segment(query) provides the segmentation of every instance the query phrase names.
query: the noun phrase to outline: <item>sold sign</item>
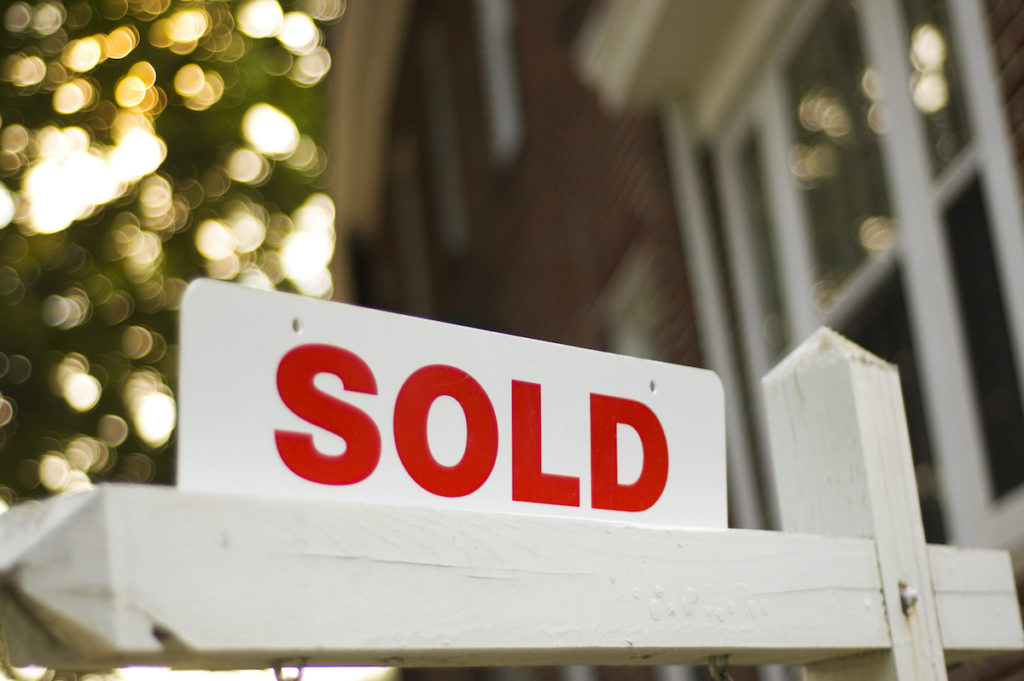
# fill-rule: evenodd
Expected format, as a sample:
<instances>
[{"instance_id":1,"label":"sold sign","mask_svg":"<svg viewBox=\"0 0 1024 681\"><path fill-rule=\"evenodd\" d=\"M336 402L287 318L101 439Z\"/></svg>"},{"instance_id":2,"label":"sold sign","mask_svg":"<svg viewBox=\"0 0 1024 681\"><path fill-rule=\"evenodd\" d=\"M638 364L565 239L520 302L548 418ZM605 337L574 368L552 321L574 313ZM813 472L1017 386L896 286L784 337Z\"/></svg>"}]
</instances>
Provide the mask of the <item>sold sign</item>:
<instances>
[{"instance_id":1,"label":"sold sign","mask_svg":"<svg viewBox=\"0 0 1024 681\"><path fill-rule=\"evenodd\" d=\"M185 489L477 510L564 515L672 525L726 527L724 412L720 383L711 372L529 340L292 295L257 291L222 282L200 281L190 285L182 306L177 485Z\"/></svg>"}]
</instances>

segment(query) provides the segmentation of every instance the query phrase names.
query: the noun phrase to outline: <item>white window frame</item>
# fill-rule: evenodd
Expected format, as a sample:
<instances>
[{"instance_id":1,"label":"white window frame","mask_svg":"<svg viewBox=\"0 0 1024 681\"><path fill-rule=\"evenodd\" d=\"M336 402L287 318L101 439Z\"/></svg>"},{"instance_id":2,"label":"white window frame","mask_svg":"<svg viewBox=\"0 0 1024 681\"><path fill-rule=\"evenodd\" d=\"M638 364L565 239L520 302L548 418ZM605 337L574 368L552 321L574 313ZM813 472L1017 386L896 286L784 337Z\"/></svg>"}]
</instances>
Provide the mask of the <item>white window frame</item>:
<instances>
[{"instance_id":1,"label":"white window frame","mask_svg":"<svg viewBox=\"0 0 1024 681\"><path fill-rule=\"evenodd\" d=\"M525 136L521 94L519 84L515 40L515 9L509 0L475 0L476 36L482 67L483 82L490 139L490 153L492 161L499 167L507 166L519 156Z\"/></svg>"},{"instance_id":2,"label":"white window frame","mask_svg":"<svg viewBox=\"0 0 1024 681\"><path fill-rule=\"evenodd\" d=\"M740 146L752 129L760 135L766 193L776 231L777 269L792 341L799 341L821 323L841 325L895 268L900 266L934 458L940 468L940 493L949 540L959 544L1024 549L1024 486L994 500L971 374L970 358L960 319L955 282L944 239L943 210L976 175L980 180L1000 273L1005 312L1021 385L1024 390L1024 221L1006 120L992 62L991 45L979 4L970 0L949 0L950 41L957 55L971 141L967 149L933 182L923 117L917 113L906 86L910 79L903 14L898 0L864 0L857 5L864 60L882 72L892 133L881 137L880 148L892 210L901 227L891 257L868 261L850 277L827 315L817 311L811 298L813 262L807 218L786 160L792 137L782 76L784 67L829 0L805 0L755 70L734 82L740 104L705 136L714 157L722 203L724 237L731 264L745 365L751 378L748 388L760 403L759 379L771 366L758 329L762 311L747 230L736 160ZM686 205L681 205L688 248L692 248L695 229L709 229ZM669 137L670 158L693 152L682 148ZM758 431L763 433L763 410L756 416ZM722 334L702 323L703 332ZM697 276L699 286L711 284Z\"/></svg>"}]
</instances>

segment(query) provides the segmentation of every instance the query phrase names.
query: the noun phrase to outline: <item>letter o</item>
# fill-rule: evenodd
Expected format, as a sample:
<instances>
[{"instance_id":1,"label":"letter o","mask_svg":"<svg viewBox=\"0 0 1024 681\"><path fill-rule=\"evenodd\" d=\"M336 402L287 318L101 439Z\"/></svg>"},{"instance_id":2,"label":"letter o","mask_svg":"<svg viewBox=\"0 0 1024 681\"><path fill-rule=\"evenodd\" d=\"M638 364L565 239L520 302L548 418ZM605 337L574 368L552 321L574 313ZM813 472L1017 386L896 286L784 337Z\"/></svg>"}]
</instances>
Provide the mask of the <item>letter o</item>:
<instances>
[{"instance_id":1,"label":"letter o","mask_svg":"<svg viewBox=\"0 0 1024 681\"><path fill-rule=\"evenodd\" d=\"M439 496L458 497L467 495L478 489L488 478L496 461L498 442L497 422L493 406L481 385L467 373L454 367L442 365L431 365L415 371L404 383L397 396L394 413L394 435L399 458L412 479L424 489ZM452 466L441 465L434 457L429 446L427 424L429 411L434 401L440 396L449 396L457 401L465 414L467 430L465 451L460 461Z\"/></svg>"}]
</instances>

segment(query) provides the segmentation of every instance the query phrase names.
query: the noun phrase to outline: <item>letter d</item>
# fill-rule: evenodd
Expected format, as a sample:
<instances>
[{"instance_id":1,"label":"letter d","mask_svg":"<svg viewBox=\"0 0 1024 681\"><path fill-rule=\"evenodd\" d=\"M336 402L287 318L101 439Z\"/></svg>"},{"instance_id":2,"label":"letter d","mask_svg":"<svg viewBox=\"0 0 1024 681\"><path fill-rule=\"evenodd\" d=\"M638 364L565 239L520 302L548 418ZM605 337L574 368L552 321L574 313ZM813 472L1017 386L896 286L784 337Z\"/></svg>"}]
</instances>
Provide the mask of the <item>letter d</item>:
<instances>
[{"instance_id":1,"label":"letter d","mask_svg":"<svg viewBox=\"0 0 1024 681\"><path fill-rule=\"evenodd\" d=\"M595 508L636 512L646 510L656 503L664 490L668 473L668 451L666 438L658 418L650 408L637 401L591 393L591 506ZM643 456L641 472L636 481L626 486L618 482L618 453L617 424L624 424L634 429L641 441Z\"/></svg>"}]
</instances>

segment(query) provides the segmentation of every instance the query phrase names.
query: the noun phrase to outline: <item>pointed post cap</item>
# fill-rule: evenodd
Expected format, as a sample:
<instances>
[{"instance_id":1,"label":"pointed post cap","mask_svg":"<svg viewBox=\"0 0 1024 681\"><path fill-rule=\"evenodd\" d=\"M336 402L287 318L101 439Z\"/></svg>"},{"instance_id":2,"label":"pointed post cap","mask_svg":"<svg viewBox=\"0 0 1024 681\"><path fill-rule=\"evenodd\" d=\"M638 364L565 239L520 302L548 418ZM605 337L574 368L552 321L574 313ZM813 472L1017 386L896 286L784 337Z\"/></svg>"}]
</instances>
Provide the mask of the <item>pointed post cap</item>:
<instances>
[{"instance_id":1,"label":"pointed post cap","mask_svg":"<svg viewBox=\"0 0 1024 681\"><path fill-rule=\"evenodd\" d=\"M761 382L766 384L784 376L819 365L838 360L883 368L895 369L895 366L878 357L831 329L823 326L819 328L765 375Z\"/></svg>"}]
</instances>

